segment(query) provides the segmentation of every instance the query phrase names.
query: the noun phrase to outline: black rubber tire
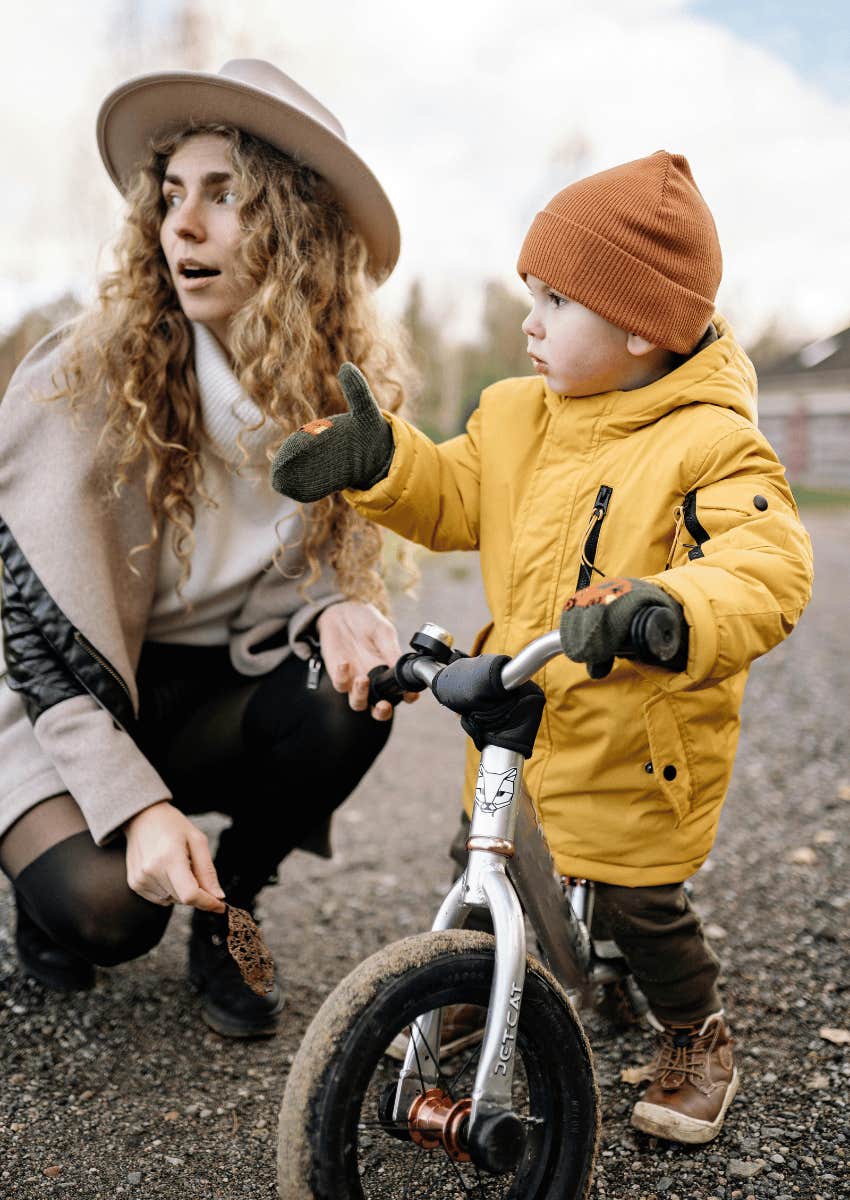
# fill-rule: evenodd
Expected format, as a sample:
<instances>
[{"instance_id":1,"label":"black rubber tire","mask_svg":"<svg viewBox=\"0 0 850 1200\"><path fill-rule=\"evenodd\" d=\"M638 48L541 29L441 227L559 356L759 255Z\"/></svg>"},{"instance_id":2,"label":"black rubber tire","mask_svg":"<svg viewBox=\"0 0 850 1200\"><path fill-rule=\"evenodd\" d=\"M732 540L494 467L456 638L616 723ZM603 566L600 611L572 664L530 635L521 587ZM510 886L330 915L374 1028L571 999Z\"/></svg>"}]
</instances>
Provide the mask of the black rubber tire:
<instances>
[{"instance_id":1,"label":"black rubber tire","mask_svg":"<svg viewBox=\"0 0 850 1200\"><path fill-rule=\"evenodd\" d=\"M581 1200L589 1191L598 1132L599 1106L591 1053L576 1013L561 986L537 960L529 956L517 1040L517 1076L527 1134L525 1150L516 1171L506 1176L489 1176L468 1165L459 1170L442 1150L428 1151L384 1133L377 1120L378 1096L399 1065L384 1057L384 1050L417 1015L458 1002L487 1006L494 962L494 939L486 934L468 931L422 934L385 947L350 974L327 999L310 1026L292 1066L281 1106L278 1153L279 1200L420 1200L453 1200L467 1196L498 1200ZM475 1064L466 1064L465 1079L452 1099L469 1095Z\"/></svg>"}]
</instances>

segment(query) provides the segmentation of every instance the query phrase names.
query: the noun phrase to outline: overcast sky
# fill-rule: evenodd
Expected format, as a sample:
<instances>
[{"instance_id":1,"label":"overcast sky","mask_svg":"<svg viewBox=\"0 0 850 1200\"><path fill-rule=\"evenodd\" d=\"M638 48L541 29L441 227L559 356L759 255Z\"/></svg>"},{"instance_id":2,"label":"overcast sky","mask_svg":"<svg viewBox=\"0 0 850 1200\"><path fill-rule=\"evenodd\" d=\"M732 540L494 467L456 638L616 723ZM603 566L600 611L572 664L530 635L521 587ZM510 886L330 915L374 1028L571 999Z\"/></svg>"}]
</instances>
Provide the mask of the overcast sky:
<instances>
[{"instance_id":1,"label":"overcast sky","mask_svg":"<svg viewBox=\"0 0 850 1200\"><path fill-rule=\"evenodd\" d=\"M686 154L718 225L726 265L719 305L746 339L774 318L802 339L827 334L850 323L850 22L845 3L711 0L538 0L525 11L513 0L430 0L426 6L390 0L249 0L205 0L190 59L176 41L172 21L178 0L87 0L83 7L47 0L5 6L0 102L7 175L0 228L0 326L8 326L29 303L90 285L121 210L97 155L93 126L100 99L114 84L144 71L188 66L215 71L228 57L266 57L301 82L339 116L353 145L375 170L398 211L404 248L395 276L384 289L387 307L397 311L413 278L422 277L431 310L452 337L475 332L482 282L496 277L521 290L513 272L519 245L534 212L571 179L664 148Z\"/></svg>"}]
</instances>

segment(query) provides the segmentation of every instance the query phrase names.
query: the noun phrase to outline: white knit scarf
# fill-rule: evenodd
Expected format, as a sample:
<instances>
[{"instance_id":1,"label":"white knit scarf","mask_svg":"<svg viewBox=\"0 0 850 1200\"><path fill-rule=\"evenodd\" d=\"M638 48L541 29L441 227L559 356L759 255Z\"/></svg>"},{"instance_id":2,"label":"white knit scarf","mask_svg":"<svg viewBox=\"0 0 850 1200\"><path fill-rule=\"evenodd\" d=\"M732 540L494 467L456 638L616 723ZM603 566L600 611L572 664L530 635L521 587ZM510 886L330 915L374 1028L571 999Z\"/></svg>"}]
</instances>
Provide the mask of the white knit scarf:
<instances>
[{"instance_id":1,"label":"white knit scarf","mask_svg":"<svg viewBox=\"0 0 850 1200\"><path fill-rule=\"evenodd\" d=\"M277 431L275 424L267 419L258 429L253 429L261 419L260 409L240 386L224 349L209 329L199 322L192 322L195 346L195 368L198 381L204 428L212 450L234 470L268 472L269 466L265 451ZM249 456L246 462L238 443L241 433L241 445Z\"/></svg>"}]
</instances>

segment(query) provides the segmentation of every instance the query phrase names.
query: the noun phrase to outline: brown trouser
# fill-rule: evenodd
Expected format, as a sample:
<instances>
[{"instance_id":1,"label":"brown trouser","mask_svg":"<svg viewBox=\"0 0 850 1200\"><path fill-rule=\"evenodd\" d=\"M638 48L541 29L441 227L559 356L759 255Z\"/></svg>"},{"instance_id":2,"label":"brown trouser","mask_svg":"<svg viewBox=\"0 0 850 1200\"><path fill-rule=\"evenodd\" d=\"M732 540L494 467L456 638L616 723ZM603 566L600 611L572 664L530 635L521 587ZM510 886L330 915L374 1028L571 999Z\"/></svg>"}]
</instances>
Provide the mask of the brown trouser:
<instances>
[{"instance_id":1,"label":"brown trouser","mask_svg":"<svg viewBox=\"0 0 850 1200\"><path fill-rule=\"evenodd\" d=\"M614 940L655 1015L661 1021L697 1021L722 1008L722 1004L716 985L721 964L704 938L700 920L690 903L682 883L642 887L627 887L596 883L591 934L597 940ZM462 813L461 826L451 846L450 855L462 869L465 865L469 820ZM467 928L492 929L487 912L473 912L465 924Z\"/></svg>"},{"instance_id":2,"label":"brown trouser","mask_svg":"<svg viewBox=\"0 0 850 1200\"><path fill-rule=\"evenodd\" d=\"M596 884L592 928L593 938L613 940L626 960L654 1015L662 1021L697 1021L720 1009L722 1005L716 984L721 964L704 938L700 919L692 907L681 883L642 887L630 887Z\"/></svg>"}]
</instances>

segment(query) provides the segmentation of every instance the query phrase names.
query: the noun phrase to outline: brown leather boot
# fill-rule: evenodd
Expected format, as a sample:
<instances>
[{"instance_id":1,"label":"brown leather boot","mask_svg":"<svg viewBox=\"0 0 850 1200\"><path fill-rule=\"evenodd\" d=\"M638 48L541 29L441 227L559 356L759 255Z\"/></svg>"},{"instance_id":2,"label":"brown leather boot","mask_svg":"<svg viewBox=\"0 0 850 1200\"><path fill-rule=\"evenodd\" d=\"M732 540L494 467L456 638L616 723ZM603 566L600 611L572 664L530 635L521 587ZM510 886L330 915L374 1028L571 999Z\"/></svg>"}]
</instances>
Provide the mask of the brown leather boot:
<instances>
[{"instance_id":1,"label":"brown leather boot","mask_svg":"<svg viewBox=\"0 0 850 1200\"><path fill-rule=\"evenodd\" d=\"M660 1027L657 1055L652 1064L652 1082L632 1112L631 1125L648 1134L687 1144L698 1144L710 1141L719 1133L727 1110L738 1088L739 1081L732 1050L733 1040L721 1013L717 1012L697 1023L652 1023Z\"/></svg>"},{"instance_id":2,"label":"brown leather boot","mask_svg":"<svg viewBox=\"0 0 850 1200\"><path fill-rule=\"evenodd\" d=\"M447 1006L443 1009L440 1045L440 1062L447 1061L461 1052L482 1041L488 1009L475 1005L461 1003ZM389 1057L397 1061L403 1061L406 1055L410 1034L410 1028L406 1027L383 1052Z\"/></svg>"}]
</instances>

